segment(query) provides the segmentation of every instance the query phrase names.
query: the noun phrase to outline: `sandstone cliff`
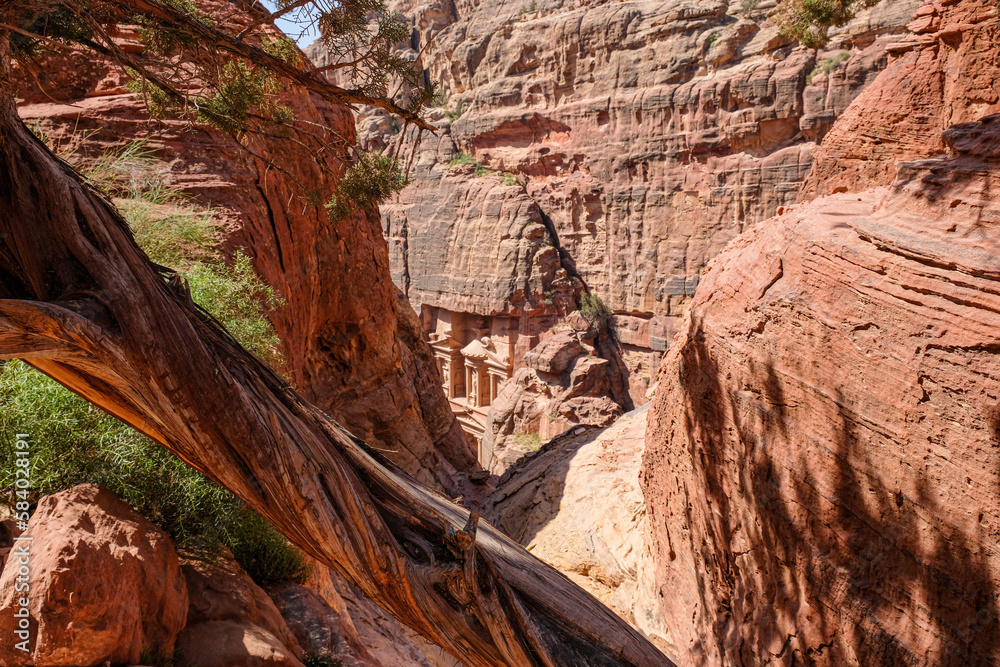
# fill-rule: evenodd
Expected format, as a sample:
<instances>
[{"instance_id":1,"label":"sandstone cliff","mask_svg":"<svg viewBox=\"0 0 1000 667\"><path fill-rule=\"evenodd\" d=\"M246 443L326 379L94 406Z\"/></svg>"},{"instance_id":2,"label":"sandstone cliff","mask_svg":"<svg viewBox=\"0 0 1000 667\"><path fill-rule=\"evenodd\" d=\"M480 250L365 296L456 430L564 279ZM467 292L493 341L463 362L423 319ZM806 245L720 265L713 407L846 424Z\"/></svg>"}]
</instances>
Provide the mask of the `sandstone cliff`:
<instances>
[{"instance_id":1,"label":"sandstone cliff","mask_svg":"<svg viewBox=\"0 0 1000 667\"><path fill-rule=\"evenodd\" d=\"M662 365L648 433L643 482L657 547L658 576L663 612L682 660L690 664L991 665L1000 660L1000 558L997 554L998 400L1000 393L997 225L1000 215L994 196L1000 165L1000 117L980 115L997 109L997 10L995 5L966 0L922 7L916 31L888 50L903 53L855 102L825 139L810 184L818 191L856 189L798 206L744 234L713 261L697 292L682 330Z\"/></svg>"},{"instance_id":2,"label":"sandstone cliff","mask_svg":"<svg viewBox=\"0 0 1000 667\"><path fill-rule=\"evenodd\" d=\"M137 98L125 90L124 74L103 61L82 56L49 55L21 82L19 111L24 120L64 146L77 145L80 154L98 157L103 149L137 138L147 138L165 185L179 189L216 208L218 218L224 222L223 244L247 249L260 276L284 298L286 305L272 316L285 348L287 370L298 390L355 433L382 448L408 472L433 485L455 488L457 471L475 468L475 457L440 391L436 368L410 309L397 307L399 297L389 277L389 263L377 216L360 212L338 225L330 222L321 206L306 204L304 184L321 184L324 177L319 164L298 143L255 139L254 151L270 160L258 159L235 141L219 133L173 121L152 121ZM350 141L355 134L350 110L333 107L300 89L284 93L299 121L321 123ZM221 11L207 0L202 5L211 13L244 23L249 15ZM344 154L327 156L325 166L342 171ZM141 48L127 30L120 35L124 49Z\"/></svg>"},{"instance_id":3,"label":"sandstone cliff","mask_svg":"<svg viewBox=\"0 0 1000 667\"><path fill-rule=\"evenodd\" d=\"M887 62L886 46L897 40L920 1L888 0L838 33L824 53L794 47L767 19L768 3L748 13L738 3L674 1L582 2L428 2L401 0L394 3L414 24L413 54L444 92L438 137L425 137L413 169L414 183L382 212L394 280L424 314L426 330L434 331L443 311L486 317L504 315L528 338L546 330L567 291L566 278L578 280L612 308L634 403L643 404L647 387L708 261L739 233L795 201L817 145L841 113ZM375 114L359 119L360 139L376 149L391 143L398 128ZM522 366L523 349L516 352L511 372Z\"/></svg>"}]
</instances>

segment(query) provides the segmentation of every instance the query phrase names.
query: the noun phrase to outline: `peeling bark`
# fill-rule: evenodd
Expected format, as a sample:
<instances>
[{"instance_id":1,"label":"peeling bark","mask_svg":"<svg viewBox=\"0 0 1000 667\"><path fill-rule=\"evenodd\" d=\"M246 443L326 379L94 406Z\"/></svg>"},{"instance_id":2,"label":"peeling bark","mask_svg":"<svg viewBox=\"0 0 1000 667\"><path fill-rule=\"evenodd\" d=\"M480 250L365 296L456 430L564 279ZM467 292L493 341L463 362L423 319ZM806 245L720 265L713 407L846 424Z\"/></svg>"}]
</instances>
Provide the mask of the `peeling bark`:
<instances>
[{"instance_id":1,"label":"peeling bark","mask_svg":"<svg viewBox=\"0 0 1000 667\"><path fill-rule=\"evenodd\" d=\"M305 401L193 303L185 285L175 274L150 262L113 206L56 158L19 121L13 100L0 92L0 358L20 358L83 397L146 434L243 499L308 554L336 569L388 612L471 667L672 666L644 637L581 589L478 518L416 482Z\"/></svg>"}]
</instances>

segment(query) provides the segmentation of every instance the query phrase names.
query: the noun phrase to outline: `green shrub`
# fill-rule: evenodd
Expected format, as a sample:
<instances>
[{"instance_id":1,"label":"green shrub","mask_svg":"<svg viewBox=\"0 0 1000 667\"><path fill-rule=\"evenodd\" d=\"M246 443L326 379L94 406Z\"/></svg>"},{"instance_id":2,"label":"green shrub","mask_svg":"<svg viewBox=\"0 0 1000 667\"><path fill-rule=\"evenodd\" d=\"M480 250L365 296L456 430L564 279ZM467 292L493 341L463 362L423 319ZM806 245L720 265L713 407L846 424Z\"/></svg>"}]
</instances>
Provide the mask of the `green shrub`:
<instances>
[{"instance_id":1,"label":"green shrub","mask_svg":"<svg viewBox=\"0 0 1000 667\"><path fill-rule=\"evenodd\" d=\"M450 166L479 164L474 158L463 152L459 152L450 160L449 164Z\"/></svg>"},{"instance_id":2,"label":"green shrub","mask_svg":"<svg viewBox=\"0 0 1000 667\"><path fill-rule=\"evenodd\" d=\"M520 447L528 451L536 451L540 448L541 440L539 433L528 433L526 434L515 434L515 443Z\"/></svg>"},{"instance_id":3,"label":"green shrub","mask_svg":"<svg viewBox=\"0 0 1000 667\"><path fill-rule=\"evenodd\" d=\"M493 171L469 155L463 152L459 152L449 161L449 166L464 165L471 165L474 167L472 176L476 177L482 177L494 173Z\"/></svg>"},{"instance_id":4,"label":"green shrub","mask_svg":"<svg viewBox=\"0 0 1000 667\"><path fill-rule=\"evenodd\" d=\"M276 309L283 303L270 286L266 285L253 270L250 258L238 251L231 266L218 263L200 263L193 266L186 272L193 300L212 314L243 346L264 361L274 366L281 365L280 341L271 324L262 314L261 308Z\"/></svg>"},{"instance_id":5,"label":"green shrub","mask_svg":"<svg viewBox=\"0 0 1000 667\"><path fill-rule=\"evenodd\" d=\"M841 64L850 58L850 51L844 50L834 56L830 57L818 62L815 67L806 79L807 84L810 84L815 76L821 73L825 74L829 74L836 70Z\"/></svg>"},{"instance_id":6,"label":"green shrub","mask_svg":"<svg viewBox=\"0 0 1000 667\"><path fill-rule=\"evenodd\" d=\"M446 110L446 115L451 123L453 123L459 119L464 113L464 101L460 99L457 103L455 108L451 110Z\"/></svg>"},{"instance_id":7,"label":"green shrub","mask_svg":"<svg viewBox=\"0 0 1000 667\"><path fill-rule=\"evenodd\" d=\"M30 433L32 469L32 501L82 483L100 484L115 492L122 500L170 534L178 543L203 546L226 545L254 580L264 584L287 579L303 580L307 574L304 557L257 514L245 508L237 497L194 470L164 448L23 363L15 360L3 363L0 372L0 483L4 502L11 503L14 489L13 465L15 433Z\"/></svg>"},{"instance_id":8,"label":"green shrub","mask_svg":"<svg viewBox=\"0 0 1000 667\"><path fill-rule=\"evenodd\" d=\"M592 325L606 325L612 313L611 309L607 307L601 299L596 295L584 292L580 297L580 306L579 310L584 319Z\"/></svg>"},{"instance_id":9,"label":"green shrub","mask_svg":"<svg viewBox=\"0 0 1000 667\"><path fill-rule=\"evenodd\" d=\"M215 241L214 234L213 213L180 206L168 207L158 206L141 199L128 198L116 200L117 206L129 223L137 242L154 262L176 268L193 261L210 261L215 257L210 248Z\"/></svg>"},{"instance_id":10,"label":"green shrub","mask_svg":"<svg viewBox=\"0 0 1000 667\"><path fill-rule=\"evenodd\" d=\"M842 26L849 22L856 14L857 10L875 6L880 0L782 0L778 7L777 20L783 35L798 40L804 47L816 49L822 47L829 41L828 34L830 28Z\"/></svg>"},{"instance_id":11,"label":"green shrub","mask_svg":"<svg viewBox=\"0 0 1000 667\"><path fill-rule=\"evenodd\" d=\"M504 172L501 176L501 183L507 186L513 186L520 185L520 182L515 174L508 172Z\"/></svg>"}]
</instances>

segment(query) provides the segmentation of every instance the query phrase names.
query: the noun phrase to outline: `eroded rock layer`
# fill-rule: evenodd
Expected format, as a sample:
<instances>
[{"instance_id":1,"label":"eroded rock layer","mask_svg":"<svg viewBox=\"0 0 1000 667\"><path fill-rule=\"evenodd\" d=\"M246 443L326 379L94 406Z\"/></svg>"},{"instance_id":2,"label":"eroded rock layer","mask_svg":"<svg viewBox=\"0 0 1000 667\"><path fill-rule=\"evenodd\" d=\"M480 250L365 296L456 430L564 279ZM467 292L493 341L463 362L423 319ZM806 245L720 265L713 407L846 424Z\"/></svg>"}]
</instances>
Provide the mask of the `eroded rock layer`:
<instances>
[{"instance_id":1,"label":"eroded rock layer","mask_svg":"<svg viewBox=\"0 0 1000 667\"><path fill-rule=\"evenodd\" d=\"M812 165L812 154L835 120L887 62L886 48L910 20L919 0L887 0L840 32L823 53L795 47L767 19L770 3L746 12L739 3L687 1L572 2L557 0L489 2L399 0L394 3L414 24L413 53L444 93L437 137L425 137L413 166L414 183L382 212L394 280L424 314L428 331L442 315L510 316L523 336L536 336L551 324L551 311L565 303L569 278L603 299L613 309L632 400L639 405L708 261L741 232L793 202ZM393 143L400 128L376 114L359 119L360 140L375 150Z\"/></svg>"},{"instance_id":2,"label":"eroded rock layer","mask_svg":"<svg viewBox=\"0 0 1000 667\"><path fill-rule=\"evenodd\" d=\"M684 663L690 664L993 665L1000 659L1000 518L996 506L1000 464L1000 240L1000 209L993 194L1000 183L1000 115L953 127L943 136L951 155L900 164L894 187L827 196L746 232L716 259L698 289L684 328L664 361L650 418L643 481L658 549L658 574L663 612Z\"/></svg>"}]
</instances>

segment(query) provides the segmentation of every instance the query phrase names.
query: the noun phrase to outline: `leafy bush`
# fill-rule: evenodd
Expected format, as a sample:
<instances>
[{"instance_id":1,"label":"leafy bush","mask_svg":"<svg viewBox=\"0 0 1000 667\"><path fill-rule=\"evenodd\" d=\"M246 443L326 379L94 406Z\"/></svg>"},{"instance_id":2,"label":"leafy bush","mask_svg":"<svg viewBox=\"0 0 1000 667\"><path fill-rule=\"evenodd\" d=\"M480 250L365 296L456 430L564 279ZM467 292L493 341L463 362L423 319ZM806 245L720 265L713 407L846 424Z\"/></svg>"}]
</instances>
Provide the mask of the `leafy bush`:
<instances>
[{"instance_id":1,"label":"leafy bush","mask_svg":"<svg viewBox=\"0 0 1000 667\"><path fill-rule=\"evenodd\" d=\"M256 513L244 508L240 499L191 468L161 446L19 361L8 361L0 369L0 461L0 487L6 503L13 501L14 482L13 471L15 433L29 433L32 447L32 500L87 482L105 486L183 545L226 545L249 575L261 585L281 580L303 581L309 573L303 556Z\"/></svg>"},{"instance_id":2,"label":"leafy bush","mask_svg":"<svg viewBox=\"0 0 1000 667\"><path fill-rule=\"evenodd\" d=\"M611 309L606 306L599 296L584 292L580 297L580 306L579 310L584 319L592 325L606 325L612 313Z\"/></svg>"},{"instance_id":3,"label":"leafy bush","mask_svg":"<svg viewBox=\"0 0 1000 667\"><path fill-rule=\"evenodd\" d=\"M449 163L450 166L463 165L471 165L474 167L472 175L477 178L495 173L490 169L464 152L460 152L453 157Z\"/></svg>"},{"instance_id":4,"label":"leafy bush","mask_svg":"<svg viewBox=\"0 0 1000 667\"><path fill-rule=\"evenodd\" d=\"M214 315L239 342L262 360L276 367L281 362L280 341L271 324L262 314L261 308L276 309L283 303L270 286L266 285L253 270L250 258L238 251L232 265L202 263L194 265L186 273L193 300Z\"/></svg>"},{"instance_id":5,"label":"leafy bush","mask_svg":"<svg viewBox=\"0 0 1000 667\"><path fill-rule=\"evenodd\" d=\"M460 152L451 159L449 163L450 166L463 165L468 165L479 164L474 158L463 152Z\"/></svg>"},{"instance_id":6,"label":"leafy bush","mask_svg":"<svg viewBox=\"0 0 1000 667\"><path fill-rule=\"evenodd\" d=\"M455 108L451 110L446 110L446 115L451 123L453 123L459 119L464 113L464 101L460 99L457 103Z\"/></svg>"},{"instance_id":7,"label":"leafy bush","mask_svg":"<svg viewBox=\"0 0 1000 667\"><path fill-rule=\"evenodd\" d=\"M841 64L850 58L850 52L845 49L835 56L824 59L817 64L810 74L806 78L807 84L811 83L814 77L820 73L829 74L836 70Z\"/></svg>"},{"instance_id":8,"label":"leafy bush","mask_svg":"<svg viewBox=\"0 0 1000 667\"><path fill-rule=\"evenodd\" d=\"M520 185L520 182L515 174L508 172L504 172L501 176L501 182L503 185L512 186Z\"/></svg>"},{"instance_id":9,"label":"leafy bush","mask_svg":"<svg viewBox=\"0 0 1000 667\"><path fill-rule=\"evenodd\" d=\"M142 199L129 198L117 200L116 204L129 223L137 242L152 260L163 265L176 268L193 261L210 261L215 258L209 247L214 243L215 228L212 222L212 211L201 211L189 208L157 206Z\"/></svg>"},{"instance_id":10,"label":"leafy bush","mask_svg":"<svg viewBox=\"0 0 1000 667\"><path fill-rule=\"evenodd\" d=\"M526 434L515 434L515 443L520 447L528 451L536 451L540 448L541 440L539 433L528 433Z\"/></svg>"},{"instance_id":11,"label":"leafy bush","mask_svg":"<svg viewBox=\"0 0 1000 667\"><path fill-rule=\"evenodd\" d=\"M797 40L805 47L816 49L825 45L829 41L828 34L830 28L842 26L849 22L856 14L857 10L875 6L880 0L783 0L778 8L777 18L782 34Z\"/></svg>"}]
</instances>

